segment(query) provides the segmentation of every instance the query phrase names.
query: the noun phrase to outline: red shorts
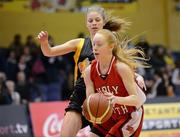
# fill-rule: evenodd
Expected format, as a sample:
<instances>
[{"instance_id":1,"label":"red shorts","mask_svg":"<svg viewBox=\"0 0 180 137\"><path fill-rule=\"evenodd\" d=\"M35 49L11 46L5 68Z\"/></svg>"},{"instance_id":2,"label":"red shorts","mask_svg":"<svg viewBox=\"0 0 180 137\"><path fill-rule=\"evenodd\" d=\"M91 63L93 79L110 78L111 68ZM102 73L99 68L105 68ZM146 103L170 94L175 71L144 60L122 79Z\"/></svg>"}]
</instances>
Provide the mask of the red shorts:
<instances>
[{"instance_id":1,"label":"red shorts","mask_svg":"<svg viewBox=\"0 0 180 137\"><path fill-rule=\"evenodd\" d=\"M140 108L134 112L127 114L119 116L118 118L113 116L106 122L102 124L94 124L91 130L91 132L92 132L100 136L109 137L139 137L140 133L142 129L143 119L144 111L142 106L141 108Z\"/></svg>"}]
</instances>

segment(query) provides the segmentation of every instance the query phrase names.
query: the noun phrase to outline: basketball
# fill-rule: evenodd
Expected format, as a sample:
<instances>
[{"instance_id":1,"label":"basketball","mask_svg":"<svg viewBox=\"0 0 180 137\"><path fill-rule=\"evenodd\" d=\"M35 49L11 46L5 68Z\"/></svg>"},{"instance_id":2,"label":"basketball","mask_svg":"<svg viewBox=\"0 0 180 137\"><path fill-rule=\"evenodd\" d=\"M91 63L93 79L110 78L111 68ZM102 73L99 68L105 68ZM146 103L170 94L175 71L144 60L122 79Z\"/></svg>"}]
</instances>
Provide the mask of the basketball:
<instances>
[{"instance_id":1,"label":"basketball","mask_svg":"<svg viewBox=\"0 0 180 137\"><path fill-rule=\"evenodd\" d=\"M84 101L83 106L83 113L87 120L88 120L93 123L100 124L101 124L107 121L111 116L113 112L113 108L111 103L110 100L108 100L103 94L97 93L93 93L95 94L92 94Z\"/></svg>"}]
</instances>

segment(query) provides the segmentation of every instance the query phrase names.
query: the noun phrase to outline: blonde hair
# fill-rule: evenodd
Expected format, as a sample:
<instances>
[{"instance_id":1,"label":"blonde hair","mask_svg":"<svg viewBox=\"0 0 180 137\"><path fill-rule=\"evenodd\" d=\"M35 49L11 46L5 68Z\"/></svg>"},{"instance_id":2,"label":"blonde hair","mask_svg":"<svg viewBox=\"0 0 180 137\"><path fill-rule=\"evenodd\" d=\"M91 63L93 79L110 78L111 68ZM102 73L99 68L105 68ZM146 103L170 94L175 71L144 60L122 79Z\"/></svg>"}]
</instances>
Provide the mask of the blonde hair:
<instances>
[{"instance_id":1,"label":"blonde hair","mask_svg":"<svg viewBox=\"0 0 180 137\"><path fill-rule=\"evenodd\" d=\"M111 31L122 32L124 32L128 27L129 29L129 27L131 23L127 21L124 19L122 19L116 16L111 16L113 15L109 12L106 12L105 9L99 6L92 6L87 9L87 14L91 13L92 12L96 12L100 14L103 19L103 20L105 24L103 27L103 29L107 29Z\"/></svg>"},{"instance_id":2,"label":"blonde hair","mask_svg":"<svg viewBox=\"0 0 180 137\"><path fill-rule=\"evenodd\" d=\"M114 44L113 53L114 56L120 61L128 65L130 68L135 69L138 67L151 67L145 61L149 60L145 58L145 55L143 51L134 47L135 48L129 48L128 46L128 42L129 44L130 40L123 39L122 41L117 32L112 32L106 29L103 29L96 32L103 35L107 41L109 45Z\"/></svg>"}]
</instances>

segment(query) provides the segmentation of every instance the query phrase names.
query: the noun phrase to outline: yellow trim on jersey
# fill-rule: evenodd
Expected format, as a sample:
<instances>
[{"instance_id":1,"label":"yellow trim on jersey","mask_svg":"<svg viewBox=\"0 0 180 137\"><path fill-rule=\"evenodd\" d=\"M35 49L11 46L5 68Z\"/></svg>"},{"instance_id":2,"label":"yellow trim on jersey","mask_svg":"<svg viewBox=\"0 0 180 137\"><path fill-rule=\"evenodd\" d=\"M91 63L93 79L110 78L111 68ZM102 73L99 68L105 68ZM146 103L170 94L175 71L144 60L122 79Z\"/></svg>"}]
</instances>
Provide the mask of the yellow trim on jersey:
<instances>
[{"instance_id":1,"label":"yellow trim on jersey","mask_svg":"<svg viewBox=\"0 0 180 137\"><path fill-rule=\"evenodd\" d=\"M78 62L81 51L84 43L85 39L81 39L78 45L77 44L77 49L74 55L75 66L74 71L74 84L76 82L78 75Z\"/></svg>"}]
</instances>

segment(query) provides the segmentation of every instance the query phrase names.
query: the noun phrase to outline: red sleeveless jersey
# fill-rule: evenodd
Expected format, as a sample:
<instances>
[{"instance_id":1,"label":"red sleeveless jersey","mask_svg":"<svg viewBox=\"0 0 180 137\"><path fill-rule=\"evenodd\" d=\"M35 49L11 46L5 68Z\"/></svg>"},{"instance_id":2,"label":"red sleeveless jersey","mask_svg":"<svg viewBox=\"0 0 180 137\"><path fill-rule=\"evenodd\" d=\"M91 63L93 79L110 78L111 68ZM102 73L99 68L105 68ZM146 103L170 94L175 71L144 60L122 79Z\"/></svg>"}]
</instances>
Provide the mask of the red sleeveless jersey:
<instances>
[{"instance_id":1,"label":"red sleeveless jersey","mask_svg":"<svg viewBox=\"0 0 180 137\"><path fill-rule=\"evenodd\" d=\"M99 63L95 60L92 62L91 67L91 74L90 72L91 79L94 85L95 91L103 94L103 91L106 91L111 93L115 95L116 96L124 97L129 96L129 95L125 87L121 78L116 69L116 61L115 57L113 57L107 73L106 75L101 75L100 71L99 70ZM113 115L113 116L118 118L120 114L121 115L122 115L130 113L134 111L135 111L135 107L131 106L128 106L116 104L114 108Z\"/></svg>"}]
</instances>

